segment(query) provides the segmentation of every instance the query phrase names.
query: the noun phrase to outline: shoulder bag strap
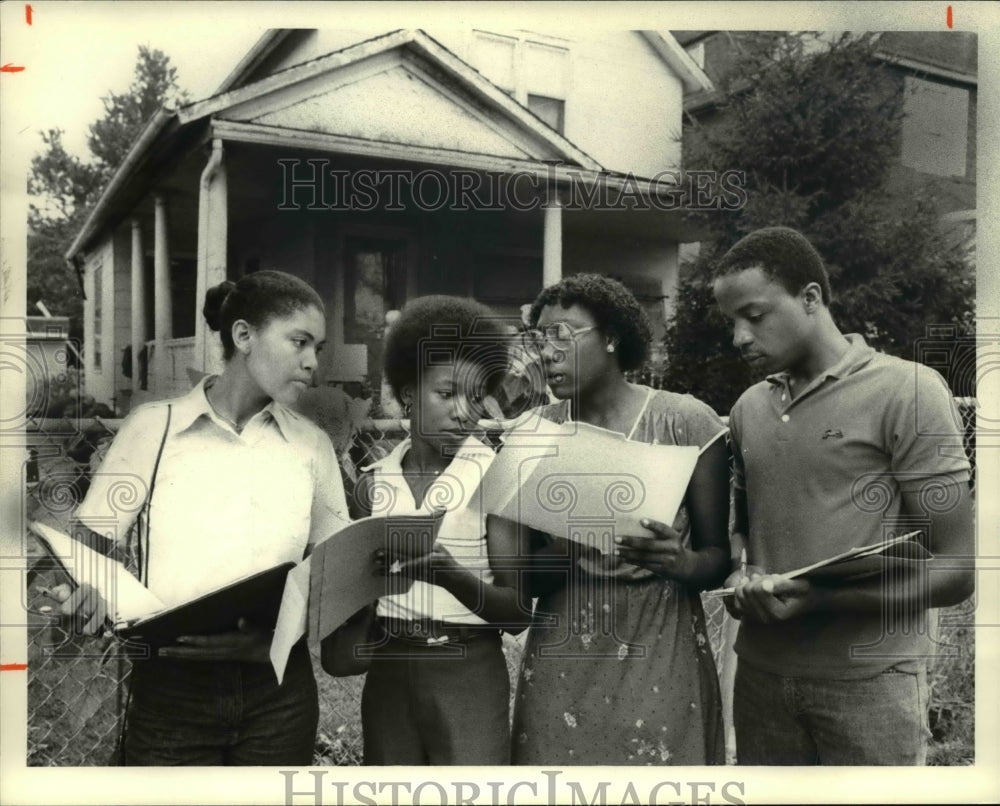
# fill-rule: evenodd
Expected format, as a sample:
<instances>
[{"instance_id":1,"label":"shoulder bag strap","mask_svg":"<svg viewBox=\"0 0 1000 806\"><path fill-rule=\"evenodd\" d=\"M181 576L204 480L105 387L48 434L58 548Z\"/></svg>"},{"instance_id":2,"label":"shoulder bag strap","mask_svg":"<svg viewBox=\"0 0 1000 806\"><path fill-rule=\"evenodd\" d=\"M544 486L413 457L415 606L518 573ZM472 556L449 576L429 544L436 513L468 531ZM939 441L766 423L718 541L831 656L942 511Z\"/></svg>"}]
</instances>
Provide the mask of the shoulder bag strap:
<instances>
[{"instance_id":1,"label":"shoulder bag strap","mask_svg":"<svg viewBox=\"0 0 1000 806\"><path fill-rule=\"evenodd\" d=\"M150 508L160 461L169 429L171 417L171 405L167 404L166 421L162 437L155 459L145 503L139 517L139 538L137 542L137 561L141 581L148 586L149 576L149 556L150 552L149 535Z\"/></svg>"}]
</instances>

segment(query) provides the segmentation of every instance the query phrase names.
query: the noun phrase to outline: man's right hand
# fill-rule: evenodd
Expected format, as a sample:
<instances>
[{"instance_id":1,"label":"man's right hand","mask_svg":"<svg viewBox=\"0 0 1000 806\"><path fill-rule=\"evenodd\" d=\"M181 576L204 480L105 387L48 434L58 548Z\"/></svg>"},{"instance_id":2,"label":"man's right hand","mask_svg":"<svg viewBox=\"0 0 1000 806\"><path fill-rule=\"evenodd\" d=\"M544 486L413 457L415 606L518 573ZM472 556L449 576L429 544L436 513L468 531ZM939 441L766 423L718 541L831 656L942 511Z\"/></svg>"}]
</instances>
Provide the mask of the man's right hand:
<instances>
[{"instance_id":1,"label":"man's right hand","mask_svg":"<svg viewBox=\"0 0 1000 806\"><path fill-rule=\"evenodd\" d=\"M51 592L54 597L61 602L60 610L63 615L72 617L76 631L89 635L96 635L103 632L104 626L108 616L108 609L107 604L94 587L87 583L82 583L75 589L71 589L69 585L63 584L54 587Z\"/></svg>"},{"instance_id":2,"label":"man's right hand","mask_svg":"<svg viewBox=\"0 0 1000 806\"><path fill-rule=\"evenodd\" d=\"M729 575L723 584L725 588L733 588L738 589L747 584L752 580L765 575L764 569L754 565L748 565L745 570L738 568ZM736 619L742 619L744 613L737 603L735 594L723 597L724 605L731 616Z\"/></svg>"}]
</instances>

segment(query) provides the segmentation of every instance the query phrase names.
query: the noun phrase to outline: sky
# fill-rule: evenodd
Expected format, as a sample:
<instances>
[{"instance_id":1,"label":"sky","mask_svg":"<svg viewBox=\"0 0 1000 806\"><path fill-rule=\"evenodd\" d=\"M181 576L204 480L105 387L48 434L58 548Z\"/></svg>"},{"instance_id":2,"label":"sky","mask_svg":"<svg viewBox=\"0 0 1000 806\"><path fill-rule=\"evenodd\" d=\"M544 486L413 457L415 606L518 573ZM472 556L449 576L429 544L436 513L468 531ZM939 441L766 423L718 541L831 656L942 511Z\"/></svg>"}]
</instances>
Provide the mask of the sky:
<instances>
[{"instance_id":1,"label":"sky","mask_svg":"<svg viewBox=\"0 0 1000 806\"><path fill-rule=\"evenodd\" d=\"M178 70L179 85L197 99L210 95L268 26L253 22L254 14L237 17L230 13L195 12L165 3L124 3L128 11L111 9L106 3L40 3L32 3L31 26L21 17L22 29L9 38L2 62L26 67L24 72L15 76L36 88L28 94L23 112L32 133L57 127L65 129L64 142L68 150L82 158L90 157L86 143L87 125L104 115L100 97L110 91L125 92L131 82L140 44L164 51ZM15 23L4 19L6 28Z\"/></svg>"}]
</instances>

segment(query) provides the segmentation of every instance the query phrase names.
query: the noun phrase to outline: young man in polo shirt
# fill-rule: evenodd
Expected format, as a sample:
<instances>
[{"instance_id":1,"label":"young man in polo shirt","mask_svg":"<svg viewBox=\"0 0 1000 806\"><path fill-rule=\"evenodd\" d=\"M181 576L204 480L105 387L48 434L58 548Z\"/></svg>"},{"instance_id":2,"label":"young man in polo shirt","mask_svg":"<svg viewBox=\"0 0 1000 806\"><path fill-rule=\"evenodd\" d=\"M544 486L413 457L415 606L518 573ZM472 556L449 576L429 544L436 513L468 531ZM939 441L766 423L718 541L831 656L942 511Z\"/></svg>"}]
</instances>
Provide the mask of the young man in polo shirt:
<instances>
[{"instance_id":1,"label":"young man in polo shirt","mask_svg":"<svg viewBox=\"0 0 1000 806\"><path fill-rule=\"evenodd\" d=\"M820 256L802 234L782 226L755 231L738 242L720 261L714 284L715 298L734 329L734 344L753 367L770 374L743 394L731 411L736 508L733 553L737 560L745 547L750 564L745 574L737 567L726 584L738 587L729 607L742 621L735 649L739 658L733 708L740 764L923 765L928 735L926 661L936 649L927 627L928 609L958 604L972 594L974 540L966 461L956 408L942 377L928 367L876 352L858 334L843 335L831 318L829 281ZM777 575L888 536L916 530L935 557L924 568L828 585L785 579Z\"/></svg>"}]
</instances>

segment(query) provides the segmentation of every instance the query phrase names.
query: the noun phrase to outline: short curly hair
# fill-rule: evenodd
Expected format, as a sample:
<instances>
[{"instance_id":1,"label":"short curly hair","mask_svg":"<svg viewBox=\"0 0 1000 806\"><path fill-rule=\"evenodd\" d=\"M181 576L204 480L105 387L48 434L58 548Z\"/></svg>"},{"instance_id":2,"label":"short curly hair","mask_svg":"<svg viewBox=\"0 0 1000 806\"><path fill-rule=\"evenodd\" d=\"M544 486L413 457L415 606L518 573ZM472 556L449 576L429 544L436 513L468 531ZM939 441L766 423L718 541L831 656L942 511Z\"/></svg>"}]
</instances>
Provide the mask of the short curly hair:
<instances>
[{"instance_id":1,"label":"short curly hair","mask_svg":"<svg viewBox=\"0 0 1000 806\"><path fill-rule=\"evenodd\" d=\"M458 360L465 361L475 366L477 381L483 383L483 393L488 394L494 392L507 373L509 362L509 338L507 329L494 311L473 299L441 295L429 295L416 298L405 304L396 320L390 327L383 356L384 373L394 396L401 402L402 390L408 386L417 387L422 370L438 359L448 362Z\"/></svg>"},{"instance_id":2,"label":"short curly hair","mask_svg":"<svg viewBox=\"0 0 1000 806\"><path fill-rule=\"evenodd\" d=\"M789 227L775 226L753 231L734 244L716 266L712 276L717 278L752 268L758 267L771 278L779 283L793 296L810 283L815 282L820 286L823 304L829 305L832 297L829 278L822 259L816 249L803 234Z\"/></svg>"},{"instance_id":3,"label":"short curly hair","mask_svg":"<svg viewBox=\"0 0 1000 806\"><path fill-rule=\"evenodd\" d=\"M536 326L543 308L557 303L566 309L575 304L587 309L601 332L616 339L617 343L616 355L621 371L629 371L641 368L648 355L652 334L648 317L636 298L623 284L606 276L594 274L574 274L543 290L532 304L528 317L531 327Z\"/></svg>"}]
</instances>

